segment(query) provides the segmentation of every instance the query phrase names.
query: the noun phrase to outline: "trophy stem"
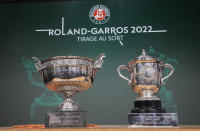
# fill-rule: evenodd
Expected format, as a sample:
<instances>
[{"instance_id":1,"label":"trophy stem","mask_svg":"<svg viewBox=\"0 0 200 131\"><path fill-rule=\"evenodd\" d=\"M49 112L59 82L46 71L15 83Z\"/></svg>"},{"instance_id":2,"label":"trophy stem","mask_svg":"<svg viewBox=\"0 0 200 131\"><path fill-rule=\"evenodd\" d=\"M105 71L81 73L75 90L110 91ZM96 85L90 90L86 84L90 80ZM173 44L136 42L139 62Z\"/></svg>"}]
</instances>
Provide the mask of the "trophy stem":
<instances>
[{"instance_id":1,"label":"trophy stem","mask_svg":"<svg viewBox=\"0 0 200 131\"><path fill-rule=\"evenodd\" d=\"M58 110L65 111L75 111L79 109L78 105L72 100L72 97L74 93L70 91L66 91L68 92L65 92L65 99L60 105L58 109Z\"/></svg>"},{"instance_id":2,"label":"trophy stem","mask_svg":"<svg viewBox=\"0 0 200 131\"><path fill-rule=\"evenodd\" d=\"M153 91L154 90L142 90L139 95L139 96L136 100L136 101L145 100L160 100L157 96L156 97Z\"/></svg>"}]
</instances>

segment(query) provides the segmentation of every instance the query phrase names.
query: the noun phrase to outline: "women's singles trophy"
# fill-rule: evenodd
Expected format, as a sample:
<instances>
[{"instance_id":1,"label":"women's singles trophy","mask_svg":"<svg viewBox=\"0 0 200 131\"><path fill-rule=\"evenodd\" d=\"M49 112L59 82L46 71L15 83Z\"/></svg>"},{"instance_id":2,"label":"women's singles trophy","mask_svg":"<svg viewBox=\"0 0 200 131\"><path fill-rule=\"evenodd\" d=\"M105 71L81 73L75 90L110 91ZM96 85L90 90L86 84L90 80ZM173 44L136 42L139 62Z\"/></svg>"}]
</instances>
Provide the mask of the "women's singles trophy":
<instances>
[{"instance_id":1,"label":"women's singles trophy","mask_svg":"<svg viewBox=\"0 0 200 131\"><path fill-rule=\"evenodd\" d=\"M173 74L174 70L173 66L169 64L164 64L159 60L147 55L146 54L145 50L143 48L142 54L143 55L141 55L135 59L129 62L128 65L120 65L117 70L119 76L128 81L130 86L131 85L133 89L139 96L134 102L134 109L132 109L128 116L128 120L130 125L130 127L145 126L178 126L178 120L177 113L167 113L165 109L163 108L161 104L161 100L155 95L159 90L161 86L165 84L163 80L167 79ZM122 75L120 72L121 69L127 69L130 74L131 78L132 79L129 79ZM170 72L167 76L162 77L162 70L163 68L167 68L171 71Z\"/></svg>"},{"instance_id":2,"label":"women's singles trophy","mask_svg":"<svg viewBox=\"0 0 200 131\"><path fill-rule=\"evenodd\" d=\"M48 58L42 61L33 56L33 60L37 63L35 63L37 70L41 75L45 84L46 88L47 88L52 91L57 92L64 93L65 95L65 99L60 105L56 111L49 111L46 113L45 122L45 127L85 127L86 125L86 111L82 111L78 106L72 99L72 97L75 93L79 92L84 91L92 87L92 84L94 80L96 72L101 68L103 63L103 58L106 56L103 54L101 54L96 61L90 58L78 56L59 56Z\"/></svg>"}]
</instances>

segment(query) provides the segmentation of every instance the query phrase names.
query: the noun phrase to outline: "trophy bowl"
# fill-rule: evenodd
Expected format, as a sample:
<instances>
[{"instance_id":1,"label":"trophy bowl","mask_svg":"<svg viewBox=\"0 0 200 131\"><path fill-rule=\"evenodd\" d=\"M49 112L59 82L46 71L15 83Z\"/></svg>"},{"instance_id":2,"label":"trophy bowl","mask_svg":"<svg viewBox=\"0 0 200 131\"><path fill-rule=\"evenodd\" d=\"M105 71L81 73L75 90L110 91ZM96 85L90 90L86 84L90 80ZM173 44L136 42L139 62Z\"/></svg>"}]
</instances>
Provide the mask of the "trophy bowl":
<instances>
[{"instance_id":1,"label":"trophy bowl","mask_svg":"<svg viewBox=\"0 0 200 131\"><path fill-rule=\"evenodd\" d=\"M87 57L77 56L57 56L45 59L46 60L41 61L37 58L33 56L33 60L37 63L35 63L37 70L41 75L46 87L47 88L52 91L57 92L64 93L65 95L65 99L60 105L57 110L60 111L72 111L76 112L80 110L78 106L72 99L73 94L77 93L78 92L84 91L92 87L92 84L94 80L96 72L101 68L103 63L103 58L106 56L102 53L103 54L100 54L97 60L93 60L93 59ZM68 123L65 124L69 124L69 119L68 121L67 119ZM61 126L63 125L58 125Z\"/></svg>"},{"instance_id":2,"label":"trophy bowl","mask_svg":"<svg viewBox=\"0 0 200 131\"><path fill-rule=\"evenodd\" d=\"M94 79L97 67L96 69L94 66L95 61L93 59L85 57L75 56L59 56L55 57L49 58L43 61L42 62L42 68L43 66L42 72L43 80L47 88L55 92L65 92L67 91L78 92L86 90L92 87L92 83Z\"/></svg>"}]
</instances>

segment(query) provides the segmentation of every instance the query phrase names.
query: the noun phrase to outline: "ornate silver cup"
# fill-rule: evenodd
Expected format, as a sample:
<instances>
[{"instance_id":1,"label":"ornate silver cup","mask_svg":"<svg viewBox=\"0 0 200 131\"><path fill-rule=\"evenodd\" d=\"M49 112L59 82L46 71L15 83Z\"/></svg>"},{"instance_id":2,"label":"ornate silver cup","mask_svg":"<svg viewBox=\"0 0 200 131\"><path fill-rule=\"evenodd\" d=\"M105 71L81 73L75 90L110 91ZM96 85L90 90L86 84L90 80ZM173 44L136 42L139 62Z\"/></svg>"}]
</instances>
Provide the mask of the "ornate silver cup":
<instances>
[{"instance_id":1,"label":"ornate silver cup","mask_svg":"<svg viewBox=\"0 0 200 131\"><path fill-rule=\"evenodd\" d=\"M143 50L141 55L137 58L129 62L128 65L120 65L117 70L119 76L128 81L129 85L132 85L133 90L140 95L139 96L136 100L138 101L141 100L159 100L159 98L155 96L155 93L160 89L161 85L162 85L166 84L163 82L172 75L174 71L174 67L169 64L162 64L162 62L161 61L150 56L146 55L145 50ZM129 79L121 74L120 71L122 69L127 69L130 73L131 79ZM167 68L171 71L170 72L167 76L163 77L162 76L162 70L163 68Z\"/></svg>"},{"instance_id":2,"label":"ornate silver cup","mask_svg":"<svg viewBox=\"0 0 200 131\"><path fill-rule=\"evenodd\" d=\"M101 68L103 63L103 59L105 55L101 53L97 60L94 60L90 58L78 56L58 56L50 58L44 59L46 60L41 61L35 57L33 57L33 59L36 63L35 64L36 67L38 72L40 72L46 87L47 88L52 91L56 92L60 92L65 94L65 100L61 103L59 107L58 106L57 114L53 113L49 113L48 116L49 115L46 121L46 126L49 127L56 127L85 126L86 123L85 120L81 119L83 113L80 110L78 106L72 99L73 94L77 93L78 92L84 91L92 87L92 84L94 80L96 72ZM62 117L65 116L65 118ZM61 120L64 119L66 120Z\"/></svg>"},{"instance_id":3,"label":"ornate silver cup","mask_svg":"<svg viewBox=\"0 0 200 131\"><path fill-rule=\"evenodd\" d=\"M142 55L131 61L126 65L120 65L117 69L119 76L128 81L129 85L131 85L134 91L139 95L134 102L134 109L131 110L131 112L128 117L129 123L129 124L134 125L138 125L153 126L157 125L162 126L166 126L177 125L177 119L174 120L174 118L177 118L177 115L173 113L166 113L166 110L162 107L160 99L155 95L163 84L165 84L164 81L172 75L174 71L174 67L169 64L164 64L159 60L147 55L146 54L145 50L143 48ZM129 79L121 74L120 70L122 70L123 69L127 69L130 74L131 79ZM167 76L162 77L162 70L163 68L167 68L171 71L167 75Z\"/></svg>"}]
</instances>

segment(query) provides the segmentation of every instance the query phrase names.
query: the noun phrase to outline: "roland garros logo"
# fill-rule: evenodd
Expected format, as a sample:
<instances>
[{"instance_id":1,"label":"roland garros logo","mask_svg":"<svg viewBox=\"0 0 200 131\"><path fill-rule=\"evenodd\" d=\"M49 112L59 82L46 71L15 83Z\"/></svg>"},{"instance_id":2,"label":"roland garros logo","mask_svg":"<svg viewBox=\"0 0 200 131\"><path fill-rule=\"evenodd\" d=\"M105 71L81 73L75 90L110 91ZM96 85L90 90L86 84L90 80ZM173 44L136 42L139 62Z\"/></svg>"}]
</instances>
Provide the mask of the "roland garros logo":
<instances>
[{"instance_id":1,"label":"roland garros logo","mask_svg":"<svg viewBox=\"0 0 200 131\"><path fill-rule=\"evenodd\" d=\"M110 12L108 8L104 5L96 5L92 7L89 13L89 17L92 22L96 24L103 24L105 23L109 20L110 16Z\"/></svg>"}]
</instances>

